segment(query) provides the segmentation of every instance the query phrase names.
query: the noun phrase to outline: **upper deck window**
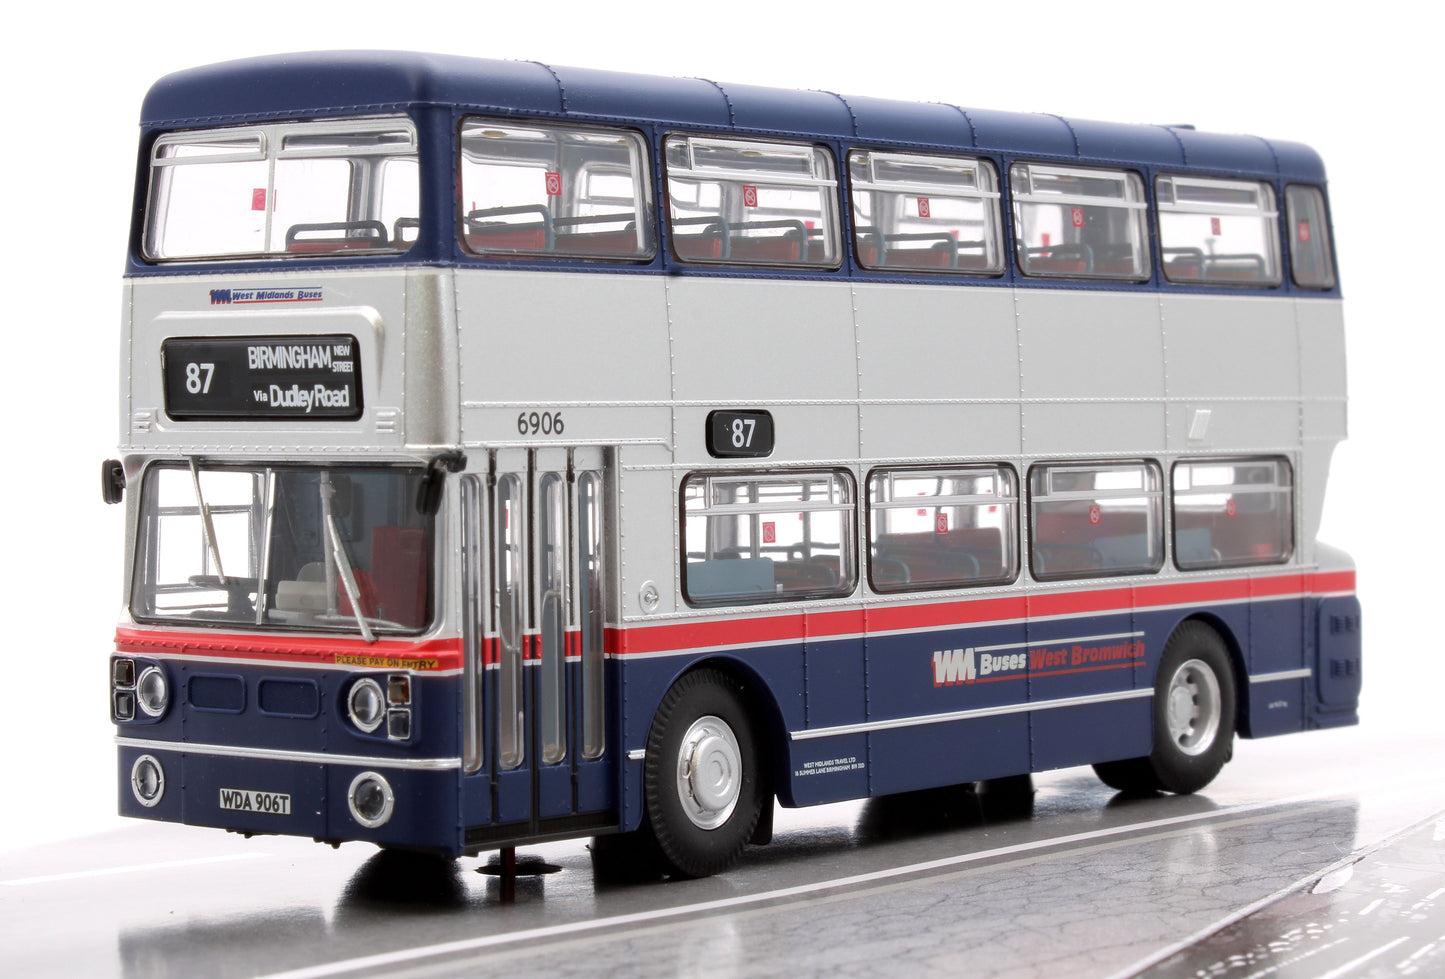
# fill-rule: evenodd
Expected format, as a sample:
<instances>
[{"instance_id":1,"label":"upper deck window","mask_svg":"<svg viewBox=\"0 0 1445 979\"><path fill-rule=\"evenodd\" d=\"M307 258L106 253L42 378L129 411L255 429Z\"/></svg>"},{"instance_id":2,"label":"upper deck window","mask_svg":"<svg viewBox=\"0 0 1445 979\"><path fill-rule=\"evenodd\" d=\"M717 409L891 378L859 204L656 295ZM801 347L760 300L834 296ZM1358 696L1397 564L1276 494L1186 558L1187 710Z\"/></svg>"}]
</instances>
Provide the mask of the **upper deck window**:
<instances>
[{"instance_id":1,"label":"upper deck window","mask_svg":"<svg viewBox=\"0 0 1445 979\"><path fill-rule=\"evenodd\" d=\"M152 261L402 252L415 240L419 210L415 131L405 118L287 124L162 135L153 145L144 255Z\"/></svg>"},{"instance_id":2,"label":"upper deck window","mask_svg":"<svg viewBox=\"0 0 1445 979\"><path fill-rule=\"evenodd\" d=\"M565 257L643 261L654 255L646 146L639 133L469 119L462 124L460 157L461 211L460 237L465 248L474 254L507 257Z\"/></svg>"},{"instance_id":3,"label":"upper deck window","mask_svg":"<svg viewBox=\"0 0 1445 979\"><path fill-rule=\"evenodd\" d=\"M1329 289L1335 285L1335 277L1323 194L1318 188L1304 185L1288 185L1285 190L1290 243L1291 272L1296 285L1308 288Z\"/></svg>"},{"instance_id":4,"label":"upper deck window","mask_svg":"<svg viewBox=\"0 0 1445 979\"><path fill-rule=\"evenodd\" d=\"M672 246L678 259L689 262L837 268L840 261L835 171L831 154L820 146L671 135L666 139L665 150Z\"/></svg>"},{"instance_id":5,"label":"upper deck window","mask_svg":"<svg viewBox=\"0 0 1445 979\"><path fill-rule=\"evenodd\" d=\"M1020 271L1029 276L1142 280L1149 277L1149 257L1145 216L1147 207L1142 180L1133 172L1067 168L1037 164L1016 163L1010 168L1017 254Z\"/></svg>"},{"instance_id":6,"label":"upper deck window","mask_svg":"<svg viewBox=\"0 0 1445 979\"><path fill-rule=\"evenodd\" d=\"M1160 246L1165 277L1171 281L1258 285L1277 285L1281 280L1276 224L1277 216L1273 191L1267 183L1167 175L1156 178Z\"/></svg>"},{"instance_id":7,"label":"upper deck window","mask_svg":"<svg viewBox=\"0 0 1445 979\"><path fill-rule=\"evenodd\" d=\"M993 274L1003 272L997 175L989 161L855 150L848 157L856 252L859 264L869 269L908 269Z\"/></svg>"}]
</instances>

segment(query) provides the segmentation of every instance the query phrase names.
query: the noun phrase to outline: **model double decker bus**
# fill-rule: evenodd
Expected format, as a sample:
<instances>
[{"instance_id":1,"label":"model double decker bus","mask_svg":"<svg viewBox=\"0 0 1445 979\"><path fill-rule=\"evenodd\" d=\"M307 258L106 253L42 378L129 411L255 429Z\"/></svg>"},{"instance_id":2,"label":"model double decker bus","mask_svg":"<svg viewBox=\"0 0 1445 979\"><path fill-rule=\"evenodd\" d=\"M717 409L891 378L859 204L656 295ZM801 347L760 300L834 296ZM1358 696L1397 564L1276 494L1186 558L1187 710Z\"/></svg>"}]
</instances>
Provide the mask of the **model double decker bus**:
<instances>
[{"instance_id":1,"label":"model double decker bus","mask_svg":"<svg viewBox=\"0 0 1445 979\"><path fill-rule=\"evenodd\" d=\"M159 81L145 99L125 288L121 453L103 469L106 497L127 502L125 609L110 667L121 811L130 816L460 855L574 835L687 876L718 872L770 833L774 801L797 807L1089 764L1119 790L1195 792L1212 779L1243 738L1355 723L1360 677L1359 609L1350 559L1316 540L1332 447L1345 435L1344 338L1322 162L1305 146L1236 136L473 59L389 53L332 53L253 59L180 72Z\"/></svg>"}]
</instances>

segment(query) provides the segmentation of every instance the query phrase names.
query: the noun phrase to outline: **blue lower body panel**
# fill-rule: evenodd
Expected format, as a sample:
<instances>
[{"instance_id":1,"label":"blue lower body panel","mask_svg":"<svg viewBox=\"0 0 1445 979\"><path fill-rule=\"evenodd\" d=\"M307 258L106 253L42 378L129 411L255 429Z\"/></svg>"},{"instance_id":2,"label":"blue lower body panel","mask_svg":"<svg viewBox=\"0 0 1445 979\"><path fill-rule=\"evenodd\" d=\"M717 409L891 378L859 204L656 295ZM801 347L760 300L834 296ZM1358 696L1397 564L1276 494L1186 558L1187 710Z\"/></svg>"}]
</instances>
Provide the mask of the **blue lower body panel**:
<instances>
[{"instance_id":1,"label":"blue lower body panel","mask_svg":"<svg viewBox=\"0 0 1445 979\"><path fill-rule=\"evenodd\" d=\"M463 851L458 816L458 774L454 771L424 771L352 765L321 765L290 761L233 757L121 746L119 769L120 814L254 834L286 834L326 841L363 840L385 845L430 850L455 855ZM348 799L353 780L366 771L384 778L392 795L391 815L382 826L366 827L352 814ZM141 804L130 782L134 765L145 754L159 764L165 781L158 801L152 807Z\"/></svg>"}]
</instances>

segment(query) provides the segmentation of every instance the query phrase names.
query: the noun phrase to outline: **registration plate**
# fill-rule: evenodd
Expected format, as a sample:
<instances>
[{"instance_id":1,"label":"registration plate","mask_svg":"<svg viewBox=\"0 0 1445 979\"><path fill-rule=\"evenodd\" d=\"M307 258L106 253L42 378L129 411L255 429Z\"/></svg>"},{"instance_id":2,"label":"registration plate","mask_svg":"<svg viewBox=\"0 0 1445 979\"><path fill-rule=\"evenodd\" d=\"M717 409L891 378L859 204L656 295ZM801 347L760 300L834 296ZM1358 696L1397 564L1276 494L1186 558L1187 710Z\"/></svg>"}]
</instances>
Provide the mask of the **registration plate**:
<instances>
[{"instance_id":1,"label":"registration plate","mask_svg":"<svg viewBox=\"0 0 1445 979\"><path fill-rule=\"evenodd\" d=\"M221 788L219 794L219 806L223 810L264 813L287 816L291 814L291 799L290 794L243 789Z\"/></svg>"}]
</instances>

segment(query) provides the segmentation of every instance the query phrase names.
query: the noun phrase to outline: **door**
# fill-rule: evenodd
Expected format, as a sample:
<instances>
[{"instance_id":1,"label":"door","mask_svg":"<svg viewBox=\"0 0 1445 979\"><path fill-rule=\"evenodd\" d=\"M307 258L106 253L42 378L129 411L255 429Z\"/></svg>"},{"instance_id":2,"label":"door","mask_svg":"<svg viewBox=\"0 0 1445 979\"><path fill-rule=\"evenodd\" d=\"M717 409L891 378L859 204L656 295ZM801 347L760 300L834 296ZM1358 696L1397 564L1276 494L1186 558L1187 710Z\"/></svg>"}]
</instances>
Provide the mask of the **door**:
<instances>
[{"instance_id":1,"label":"door","mask_svg":"<svg viewBox=\"0 0 1445 979\"><path fill-rule=\"evenodd\" d=\"M614 824L616 771L606 741L608 696L604 652L605 627L607 512L602 450L550 448L496 451L487 509L490 609L492 654L487 659L476 727L484 734L482 752L492 772L492 824L516 837Z\"/></svg>"}]
</instances>

